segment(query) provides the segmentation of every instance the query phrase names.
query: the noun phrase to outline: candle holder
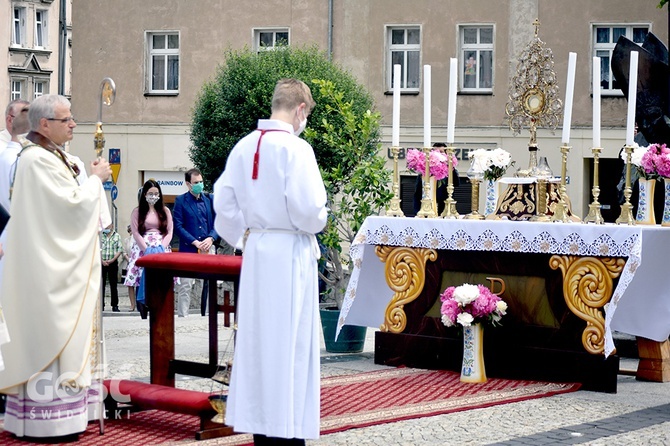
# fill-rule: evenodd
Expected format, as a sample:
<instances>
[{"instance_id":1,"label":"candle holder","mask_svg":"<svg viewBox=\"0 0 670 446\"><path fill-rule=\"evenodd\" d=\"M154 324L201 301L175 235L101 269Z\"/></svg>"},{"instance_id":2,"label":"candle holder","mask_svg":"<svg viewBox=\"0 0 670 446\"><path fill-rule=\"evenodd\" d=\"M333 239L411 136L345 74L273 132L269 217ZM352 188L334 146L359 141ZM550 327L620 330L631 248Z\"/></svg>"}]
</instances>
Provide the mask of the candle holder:
<instances>
[{"instance_id":1,"label":"candle holder","mask_svg":"<svg viewBox=\"0 0 670 446\"><path fill-rule=\"evenodd\" d=\"M453 193L454 189L453 182L453 176L454 172L452 159L454 155L454 148L451 144L453 143L447 143L451 145L445 148L448 160L448 175L447 194L447 198L445 201L445 207L443 212L441 216L447 219L455 219L459 217L459 215L456 209L456 200L453 199Z\"/></svg>"},{"instance_id":2,"label":"candle holder","mask_svg":"<svg viewBox=\"0 0 670 446\"><path fill-rule=\"evenodd\" d=\"M552 221L550 217L546 215L548 209L547 188L548 183L546 178L537 178L537 201L536 199L537 206L537 213L529 219L531 220L529 221L546 222Z\"/></svg>"},{"instance_id":3,"label":"candle holder","mask_svg":"<svg viewBox=\"0 0 670 446\"><path fill-rule=\"evenodd\" d=\"M631 159L634 148L630 145L626 145L624 148L626 155L626 175L624 193L625 202L621 206L621 211L620 215L616 220L616 224L623 224L634 225L635 223L632 212L632 204L629 202L632 195L631 180Z\"/></svg>"},{"instance_id":4,"label":"candle holder","mask_svg":"<svg viewBox=\"0 0 670 446\"><path fill-rule=\"evenodd\" d=\"M393 158L393 181L392 186L393 196L390 202L390 207L387 209L386 214L387 216L398 217L404 217L404 214L402 210L400 205L401 201L399 194L399 190L400 188L399 183L398 156L400 147L391 147L391 151Z\"/></svg>"},{"instance_id":5,"label":"candle holder","mask_svg":"<svg viewBox=\"0 0 670 446\"><path fill-rule=\"evenodd\" d=\"M425 156L425 166L423 178L423 193L421 203L421 208L415 217L422 218L433 218L437 217L437 212L433 205L430 180L430 155L431 147L424 147L422 150Z\"/></svg>"},{"instance_id":6,"label":"candle holder","mask_svg":"<svg viewBox=\"0 0 670 446\"><path fill-rule=\"evenodd\" d=\"M561 180L559 188L559 201L556 205L554 213L551 222L569 222L570 220L568 214L568 199L566 186L567 166L567 158L571 147L565 144L560 147L562 155Z\"/></svg>"},{"instance_id":7,"label":"candle holder","mask_svg":"<svg viewBox=\"0 0 670 446\"><path fill-rule=\"evenodd\" d=\"M593 147L592 151L594 159L594 175L592 191L593 201L589 206L589 214L584 218L583 222L587 223L604 224L604 220L601 214L601 205L598 200L600 191L599 184L599 158L602 148L597 148Z\"/></svg>"}]
</instances>

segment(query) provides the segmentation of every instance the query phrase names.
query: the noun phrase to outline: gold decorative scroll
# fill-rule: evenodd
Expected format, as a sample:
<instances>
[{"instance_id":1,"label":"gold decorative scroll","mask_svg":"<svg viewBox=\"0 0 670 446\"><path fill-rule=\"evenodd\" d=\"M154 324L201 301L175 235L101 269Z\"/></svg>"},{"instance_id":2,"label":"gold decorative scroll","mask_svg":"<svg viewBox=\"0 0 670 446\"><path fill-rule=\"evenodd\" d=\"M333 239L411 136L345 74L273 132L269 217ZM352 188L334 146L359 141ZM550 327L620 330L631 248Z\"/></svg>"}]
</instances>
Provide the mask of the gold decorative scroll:
<instances>
[{"instance_id":1,"label":"gold decorative scroll","mask_svg":"<svg viewBox=\"0 0 670 446\"><path fill-rule=\"evenodd\" d=\"M385 265L385 277L388 285L394 294L385 311L385 320L379 329L384 332L400 333L405 329L407 322L407 317L404 311L404 305L413 301L419 296L423 289L425 281L425 267L428 260L435 261L437 257L437 251L433 249L385 246L377 246L375 250L376 254Z\"/></svg>"},{"instance_id":2,"label":"gold decorative scroll","mask_svg":"<svg viewBox=\"0 0 670 446\"><path fill-rule=\"evenodd\" d=\"M586 351L592 354L602 354L604 350L604 343L605 323L602 308L611 298L613 291L613 279L619 276L625 265L625 260L621 258L609 258L566 256L553 255L549 260L549 264L552 269L560 269L563 275L563 294L567 305L571 312L588 323L582 335L582 342Z\"/></svg>"}]
</instances>

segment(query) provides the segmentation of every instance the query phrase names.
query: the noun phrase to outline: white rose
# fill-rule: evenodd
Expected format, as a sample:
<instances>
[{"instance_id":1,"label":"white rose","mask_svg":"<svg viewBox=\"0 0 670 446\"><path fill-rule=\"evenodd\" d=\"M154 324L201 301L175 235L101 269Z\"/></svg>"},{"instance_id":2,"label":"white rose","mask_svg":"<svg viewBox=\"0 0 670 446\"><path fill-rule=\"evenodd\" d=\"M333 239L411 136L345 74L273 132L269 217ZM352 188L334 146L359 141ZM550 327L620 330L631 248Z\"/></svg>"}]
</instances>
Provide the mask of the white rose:
<instances>
[{"instance_id":1,"label":"white rose","mask_svg":"<svg viewBox=\"0 0 670 446\"><path fill-rule=\"evenodd\" d=\"M507 168L511 161L511 154L508 152L500 148L495 148L491 153L491 161L494 166L500 168Z\"/></svg>"},{"instance_id":2,"label":"white rose","mask_svg":"<svg viewBox=\"0 0 670 446\"><path fill-rule=\"evenodd\" d=\"M449 317L445 316L447 315L442 315L441 320L443 324L447 327L449 327L453 326L453 324Z\"/></svg>"},{"instance_id":3,"label":"white rose","mask_svg":"<svg viewBox=\"0 0 670 446\"><path fill-rule=\"evenodd\" d=\"M476 300L479 296L479 288L475 285L465 284L455 288L453 295L455 301L459 303L462 307Z\"/></svg>"},{"instance_id":4,"label":"white rose","mask_svg":"<svg viewBox=\"0 0 670 446\"><path fill-rule=\"evenodd\" d=\"M460 313L457 317L457 323L458 323L463 326L470 326L474 320L473 316L466 312L462 312L464 313Z\"/></svg>"},{"instance_id":5,"label":"white rose","mask_svg":"<svg viewBox=\"0 0 670 446\"><path fill-rule=\"evenodd\" d=\"M631 155L631 164L637 166L641 166L641 161L644 154L648 151L649 147L640 147L637 143L633 143L633 151ZM621 152L621 157L625 163L626 161L626 154L625 150Z\"/></svg>"},{"instance_id":6,"label":"white rose","mask_svg":"<svg viewBox=\"0 0 670 446\"><path fill-rule=\"evenodd\" d=\"M505 315L508 307L505 301L500 300L500 301L497 302L496 307L496 312L500 314L501 315Z\"/></svg>"}]
</instances>

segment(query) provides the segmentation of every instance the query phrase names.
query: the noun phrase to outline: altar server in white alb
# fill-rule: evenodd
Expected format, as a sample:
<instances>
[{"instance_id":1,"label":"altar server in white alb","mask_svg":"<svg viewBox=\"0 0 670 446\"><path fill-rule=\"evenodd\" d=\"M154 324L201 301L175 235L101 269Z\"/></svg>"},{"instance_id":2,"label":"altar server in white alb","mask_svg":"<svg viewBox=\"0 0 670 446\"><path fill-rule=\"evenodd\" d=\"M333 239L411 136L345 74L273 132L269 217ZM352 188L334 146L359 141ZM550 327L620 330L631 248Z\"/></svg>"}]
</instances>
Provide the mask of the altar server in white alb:
<instances>
[{"instance_id":1,"label":"altar server in white alb","mask_svg":"<svg viewBox=\"0 0 670 446\"><path fill-rule=\"evenodd\" d=\"M229 244L238 245L246 232L238 302L238 326L226 420L236 431L254 433L254 444L304 444L304 439L318 439L320 411L320 351L317 270L319 251L315 235L323 229L327 220L326 194L312 147L298 136L304 129L314 104L309 87L297 79L282 79L276 85L272 101L272 114L269 120L259 120L257 129L238 142L229 155L224 172L214 185L215 229Z\"/></svg>"},{"instance_id":2,"label":"altar server in white alb","mask_svg":"<svg viewBox=\"0 0 670 446\"><path fill-rule=\"evenodd\" d=\"M72 139L75 123L70 110L70 103L64 96L44 95L32 102L28 115L31 129L22 145L13 185L2 285L0 291L5 319L11 341L1 346L6 368L0 372L0 392L8 394L3 428L19 437L40 437L40 441L70 441L86 429L89 420L98 418L100 405L99 382L92 381L98 360L99 346L94 342L101 278L99 235L100 227L111 222L102 184L112 174L107 160L99 159L90 164L91 176L81 184L77 183L78 172L63 150L63 144Z\"/></svg>"}]
</instances>

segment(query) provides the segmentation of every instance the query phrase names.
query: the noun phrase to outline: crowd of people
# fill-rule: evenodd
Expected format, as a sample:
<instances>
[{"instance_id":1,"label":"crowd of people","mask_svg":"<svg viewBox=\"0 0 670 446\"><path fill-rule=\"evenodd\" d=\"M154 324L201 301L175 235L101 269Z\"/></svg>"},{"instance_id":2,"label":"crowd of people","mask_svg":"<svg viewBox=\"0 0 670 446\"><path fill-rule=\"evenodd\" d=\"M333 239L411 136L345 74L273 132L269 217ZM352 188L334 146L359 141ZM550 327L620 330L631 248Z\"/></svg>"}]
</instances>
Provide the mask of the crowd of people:
<instances>
[{"instance_id":1,"label":"crowd of people","mask_svg":"<svg viewBox=\"0 0 670 446\"><path fill-rule=\"evenodd\" d=\"M125 263L124 285L128 287L131 308L147 318L143 272L136 261L144 255L169 251L173 235L179 237L179 251L212 256L219 237L244 253L237 304L237 331L226 423L239 432L253 433L255 444L304 444L304 438L318 438L320 407L319 327L317 262L320 252L315 236L327 223L326 193L312 148L300 135L315 104L308 86L295 78L278 81L272 100L272 115L234 147L212 195L205 193L202 172L193 168L184 174L188 191L176 198L172 213L156 180L148 179L138 193L138 203L131 213L127 239L123 243L113 224L103 184L112 175L108 161L99 157L87 166L66 150L76 125L68 98L57 95L43 95L30 103L20 100L10 102L5 114L5 130L0 133L0 204L10 217L0 236L0 393L6 396L4 429L23 439L50 442L72 441L85 430L88 422L101 418L99 398L104 370L98 341L100 316L105 306L106 283L110 285L112 312L119 312L118 277ZM194 279L176 279L177 316L188 316ZM209 294L206 280L201 286L200 312L206 315ZM67 405L68 411L56 410Z\"/></svg>"}]
</instances>

